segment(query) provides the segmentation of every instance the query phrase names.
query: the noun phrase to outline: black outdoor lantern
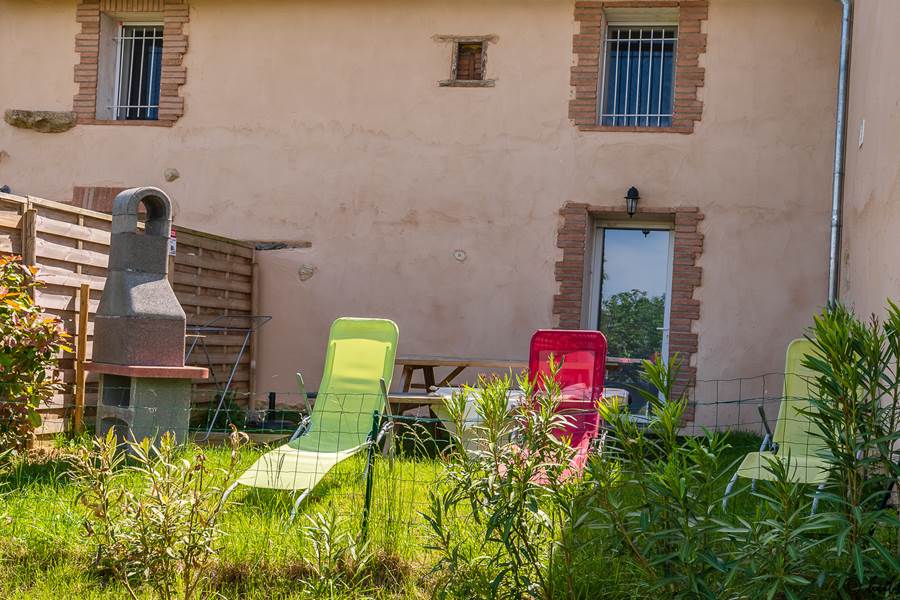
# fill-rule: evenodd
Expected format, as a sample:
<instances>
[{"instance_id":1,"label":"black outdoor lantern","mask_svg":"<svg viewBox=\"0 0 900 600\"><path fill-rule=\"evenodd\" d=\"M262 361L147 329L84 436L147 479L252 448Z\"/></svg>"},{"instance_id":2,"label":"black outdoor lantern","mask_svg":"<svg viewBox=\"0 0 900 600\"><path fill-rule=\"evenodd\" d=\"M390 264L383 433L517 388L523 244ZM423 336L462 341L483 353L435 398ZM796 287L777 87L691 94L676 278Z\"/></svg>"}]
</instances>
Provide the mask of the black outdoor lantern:
<instances>
[{"instance_id":1,"label":"black outdoor lantern","mask_svg":"<svg viewBox=\"0 0 900 600\"><path fill-rule=\"evenodd\" d=\"M629 188L625 197L626 201L626 210L629 217L633 217L635 213L637 208L637 204L640 199L639 190L633 186Z\"/></svg>"}]
</instances>

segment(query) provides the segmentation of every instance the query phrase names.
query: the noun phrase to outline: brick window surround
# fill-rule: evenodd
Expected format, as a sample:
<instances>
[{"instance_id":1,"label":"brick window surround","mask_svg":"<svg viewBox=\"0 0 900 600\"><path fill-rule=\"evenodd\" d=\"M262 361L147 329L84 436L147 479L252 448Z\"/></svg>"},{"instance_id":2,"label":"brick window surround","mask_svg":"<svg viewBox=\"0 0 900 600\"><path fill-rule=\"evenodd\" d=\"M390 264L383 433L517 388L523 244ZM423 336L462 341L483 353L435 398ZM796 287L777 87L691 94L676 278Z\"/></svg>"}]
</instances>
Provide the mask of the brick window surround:
<instances>
[{"instance_id":1,"label":"brick window surround","mask_svg":"<svg viewBox=\"0 0 900 600\"><path fill-rule=\"evenodd\" d=\"M702 268L696 264L703 250L703 234L698 231L703 215L697 207L653 208L638 208L636 215L648 218L664 219L674 224L674 245L669 336L669 355L679 354L682 364L677 387L683 390L695 380L696 372L694 358L698 350L698 335L693 330L693 324L700 318L700 301L694 298L695 291L701 284ZM557 238L557 247L562 250L562 259L555 263L555 277L559 287L553 303L553 314L558 320L558 328L575 329L583 327L587 292L588 255L593 226L596 222L628 220L627 214L619 207L594 206L582 203L568 203L560 211L561 218ZM692 406L685 413L689 421L693 418Z\"/></svg>"},{"instance_id":2,"label":"brick window surround","mask_svg":"<svg viewBox=\"0 0 900 600\"><path fill-rule=\"evenodd\" d=\"M574 93L569 103L569 118L580 131L605 131L692 133L696 122L701 120L703 104L698 92L705 82L705 69L699 65L699 56L706 52L707 34L702 32L702 22L708 18L708 0L576 0L574 17L578 28L573 37L573 53L576 60L571 68L570 84ZM674 114L671 127L632 127L599 125L599 82L602 70L604 25L604 8L677 8L679 12L675 78Z\"/></svg>"},{"instance_id":3,"label":"brick window surround","mask_svg":"<svg viewBox=\"0 0 900 600\"><path fill-rule=\"evenodd\" d=\"M182 64L188 41L184 28L189 19L189 7L186 0L81 0L76 10L76 20L81 26L80 32L76 35L75 48L79 58L74 70L74 78L79 87L74 99L74 110L79 124L139 125L172 126L184 113L184 100L179 94L180 87L186 82L186 67ZM163 49L158 120L97 120L97 99L98 71L100 56L100 26L102 13L126 13L133 16L143 13L163 18Z\"/></svg>"}]
</instances>

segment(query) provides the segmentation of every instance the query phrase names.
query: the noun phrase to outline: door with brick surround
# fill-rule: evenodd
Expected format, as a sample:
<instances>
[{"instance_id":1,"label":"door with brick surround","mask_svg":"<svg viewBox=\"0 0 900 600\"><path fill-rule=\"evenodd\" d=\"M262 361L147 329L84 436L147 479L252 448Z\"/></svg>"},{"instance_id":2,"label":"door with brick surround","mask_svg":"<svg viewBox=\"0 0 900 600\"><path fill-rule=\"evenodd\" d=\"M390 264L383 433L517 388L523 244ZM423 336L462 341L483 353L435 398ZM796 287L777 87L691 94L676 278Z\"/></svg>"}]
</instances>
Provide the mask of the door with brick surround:
<instances>
[{"instance_id":1,"label":"door with brick surround","mask_svg":"<svg viewBox=\"0 0 900 600\"><path fill-rule=\"evenodd\" d=\"M652 359L659 356L666 360L669 354L669 322L671 299L674 235L668 224L657 222L640 223L628 221L597 224L594 230L590 282L589 326L604 332L607 337L610 356L633 359ZM611 373L613 379L624 379L621 383L633 383L634 374L622 372L619 377Z\"/></svg>"}]
</instances>

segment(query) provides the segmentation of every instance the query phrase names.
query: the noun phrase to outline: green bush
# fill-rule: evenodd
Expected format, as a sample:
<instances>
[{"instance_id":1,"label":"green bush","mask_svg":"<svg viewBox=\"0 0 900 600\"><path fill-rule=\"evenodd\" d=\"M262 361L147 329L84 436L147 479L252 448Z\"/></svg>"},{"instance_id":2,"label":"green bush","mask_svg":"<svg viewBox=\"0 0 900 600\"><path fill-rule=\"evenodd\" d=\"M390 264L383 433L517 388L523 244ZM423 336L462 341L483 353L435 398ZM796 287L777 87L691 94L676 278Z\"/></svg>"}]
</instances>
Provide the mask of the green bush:
<instances>
[{"instance_id":1,"label":"green bush","mask_svg":"<svg viewBox=\"0 0 900 600\"><path fill-rule=\"evenodd\" d=\"M830 526L828 537L822 545L830 559L828 576L834 580L844 596L859 598L868 597L897 585L900 574L900 524L896 511L887 507L891 490L900 478L900 330L900 307L889 301L885 322L873 317L866 324L840 304L817 316L809 334L818 352L805 363L818 374L815 383L818 393L812 399L813 409L808 413L817 428L816 434L828 446L831 475L822 497L828 509L822 514Z\"/></svg>"},{"instance_id":2,"label":"green bush","mask_svg":"<svg viewBox=\"0 0 900 600\"><path fill-rule=\"evenodd\" d=\"M561 396L554 377L546 378L546 392L536 393L526 376L518 379L526 397L534 398L509 414L506 397L511 384L510 378L481 379L478 390L468 389L448 401L448 411L456 433L451 436L452 447L446 466L444 487L441 492L431 492L431 505L425 517L431 527L433 548L440 557L433 570L439 576L440 595L456 597L554 597L558 586L571 591L575 581L564 574L575 574L575 546L579 533L578 508L586 488L583 479L572 474L570 465L576 451L553 433L568 421L556 411ZM465 429L467 396L470 392L476 394L475 410L483 423L470 429ZM475 528L459 528L459 522L472 519ZM563 573L563 581L558 584L554 574Z\"/></svg>"},{"instance_id":3,"label":"green bush","mask_svg":"<svg viewBox=\"0 0 900 600\"><path fill-rule=\"evenodd\" d=\"M890 488L900 476L900 309L891 303L885 323L863 323L839 305L818 316L808 334L821 355L807 362L815 373L812 424L830 450L831 476L823 491L793 482L786 464L772 460L773 481L741 482L728 511L722 508L724 489L745 451L730 448L748 436L707 431L697 436L684 435L682 428L686 399L675 393L679 362L643 364L642 379L660 393L646 393L650 421L639 426L621 405L608 403L598 406L607 428L582 477L566 476L573 450L552 435L565 418L556 414L559 390L551 383L529 403L507 412L508 378L482 382L474 406L483 423L467 436L454 434L443 483L431 495L431 506L426 515L436 553L437 595L456 598L740 598L744 599L855 598L896 598L900 587L900 526L895 509L887 506ZM455 431L462 432L467 400L460 394L447 403ZM527 380L521 379L527 397L533 396ZM820 498L819 512L810 511L815 497Z\"/></svg>"},{"instance_id":4,"label":"green bush","mask_svg":"<svg viewBox=\"0 0 900 600\"><path fill-rule=\"evenodd\" d=\"M68 349L65 344L68 337L60 319L43 313L33 300L34 289L39 285L35 278L37 268L25 266L17 257L1 257L0 262L0 450L7 449L20 450L26 445L33 432L42 423L37 408L62 388L54 373L61 352Z\"/></svg>"},{"instance_id":5,"label":"green bush","mask_svg":"<svg viewBox=\"0 0 900 600\"><path fill-rule=\"evenodd\" d=\"M633 562L639 575L631 584L646 594L660 594L675 598L721 598L727 586L729 565L724 556L720 535L720 507L725 478L731 465L722 463L728 446L726 434L712 432L696 437L681 437L679 433L687 402L685 397L674 395L679 363L677 357L668 364L645 362L643 376L661 395L645 393L649 406L649 422L643 427L632 420L624 407L614 403L601 405L600 410L610 429L602 452L591 461L589 473L595 501L591 515L592 526L608 547L624 560Z\"/></svg>"},{"instance_id":6,"label":"green bush","mask_svg":"<svg viewBox=\"0 0 900 600\"><path fill-rule=\"evenodd\" d=\"M758 502L755 512L747 517L732 513L717 531L722 537L724 553L730 567L731 580L728 587L742 598L783 598L794 599L808 596L825 585L825 574L821 548L828 525L825 518L820 515L811 515L807 490L790 481L787 464L772 460L769 467L775 477L774 481L760 481L752 495Z\"/></svg>"}]
</instances>

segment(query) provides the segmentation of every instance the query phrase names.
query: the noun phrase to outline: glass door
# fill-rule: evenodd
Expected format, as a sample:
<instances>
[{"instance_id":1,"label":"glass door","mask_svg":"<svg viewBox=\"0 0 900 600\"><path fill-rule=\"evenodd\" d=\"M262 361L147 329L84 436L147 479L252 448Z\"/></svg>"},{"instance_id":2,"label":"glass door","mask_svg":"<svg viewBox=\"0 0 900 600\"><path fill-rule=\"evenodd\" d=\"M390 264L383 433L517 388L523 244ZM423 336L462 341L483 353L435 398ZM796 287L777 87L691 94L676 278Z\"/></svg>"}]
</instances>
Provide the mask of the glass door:
<instances>
[{"instance_id":1,"label":"glass door","mask_svg":"<svg viewBox=\"0 0 900 600\"><path fill-rule=\"evenodd\" d=\"M607 337L609 357L631 359L653 359L658 356L666 360L668 356L673 244L674 236L665 224L655 223L646 225L626 223L619 225L601 225L595 229L591 278L590 327L600 329ZM620 383L635 383L637 369L624 368L620 374L610 373L610 381L626 378Z\"/></svg>"}]
</instances>

